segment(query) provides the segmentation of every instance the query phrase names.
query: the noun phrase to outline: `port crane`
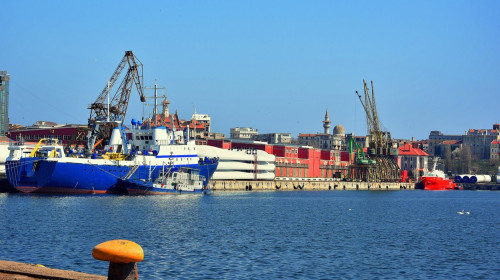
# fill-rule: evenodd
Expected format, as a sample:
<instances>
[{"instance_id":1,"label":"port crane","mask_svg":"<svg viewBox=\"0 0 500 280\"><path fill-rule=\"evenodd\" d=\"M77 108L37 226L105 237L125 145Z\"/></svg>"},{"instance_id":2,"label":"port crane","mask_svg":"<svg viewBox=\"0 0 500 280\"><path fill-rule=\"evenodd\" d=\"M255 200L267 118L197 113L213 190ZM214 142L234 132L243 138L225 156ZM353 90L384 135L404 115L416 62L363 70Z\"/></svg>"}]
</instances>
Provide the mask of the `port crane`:
<instances>
[{"instance_id":1,"label":"port crane","mask_svg":"<svg viewBox=\"0 0 500 280\"><path fill-rule=\"evenodd\" d=\"M103 139L109 139L113 128L120 124L124 121L133 85L135 84L142 103L146 101L143 91L143 66L139 59L134 55L132 51L126 51L124 56L113 73L110 79L98 97L93 103L89 105L90 112L90 116L88 120L88 127L85 129L80 129L76 131L71 142L67 145L66 150L69 150L74 143L81 142L86 138L86 153L91 154L96 147L103 144ZM111 90L128 64L127 72L113 96L111 98Z\"/></svg>"},{"instance_id":2,"label":"port crane","mask_svg":"<svg viewBox=\"0 0 500 280\"><path fill-rule=\"evenodd\" d=\"M367 136L369 136L369 148L375 150L371 150L371 154L387 154L387 149L389 148L391 140L389 133L382 131L378 115L374 90L373 81L371 81L371 94L370 94L368 86L365 80L363 80L364 86L364 103L360 94L356 90L356 93L364 109L366 114L367 126Z\"/></svg>"},{"instance_id":3,"label":"port crane","mask_svg":"<svg viewBox=\"0 0 500 280\"><path fill-rule=\"evenodd\" d=\"M397 154L397 149L392 149L392 142L390 133L386 131L382 131L378 114L374 90L373 81L371 81L371 93L365 80L363 80L364 88L364 100L357 90L356 93L365 111L367 124L368 150L368 154L372 160L368 161L363 164L356 163L351 169L351 178L360 180L379 181L397 181L399 178L399 171L400 169L393 156Z\"/></svg>"}]
</instances>

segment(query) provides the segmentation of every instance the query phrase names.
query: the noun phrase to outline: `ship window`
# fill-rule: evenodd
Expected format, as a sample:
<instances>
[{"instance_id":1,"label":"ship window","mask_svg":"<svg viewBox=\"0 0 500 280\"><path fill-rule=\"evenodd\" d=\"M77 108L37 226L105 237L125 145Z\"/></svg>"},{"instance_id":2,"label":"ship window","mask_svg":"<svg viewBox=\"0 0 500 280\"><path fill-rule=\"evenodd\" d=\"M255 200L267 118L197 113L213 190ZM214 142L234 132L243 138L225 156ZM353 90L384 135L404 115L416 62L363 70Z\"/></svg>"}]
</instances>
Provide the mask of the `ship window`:
<instances>
[{"instance_id":1,"label":"ship window","mask_svg":"<svg viewBox=\"0 0 500 280\"><path fill-rule=\"evenodd\" d=\"M138 136L136 136L136 140L140 140L140 137Z\"/></svg>"},{"instance_id":2,"label":"ship window","mask_svg":"<svg viewBox=\"0 0 500 280\"><path fill-rule=\"evenodd\" d=\"M144 140L144 136L140 136L140 140Z\"/></svg>"},{"instance_id":3,"label":"ship window","mask_svg":"<svg viewBox=\"0 0 500 280\"><path fill-rule=\"evenodd\" d=\"M151 140L153 139L151 135L148 137L150 141Z\"/></svg>"}]
</instances>

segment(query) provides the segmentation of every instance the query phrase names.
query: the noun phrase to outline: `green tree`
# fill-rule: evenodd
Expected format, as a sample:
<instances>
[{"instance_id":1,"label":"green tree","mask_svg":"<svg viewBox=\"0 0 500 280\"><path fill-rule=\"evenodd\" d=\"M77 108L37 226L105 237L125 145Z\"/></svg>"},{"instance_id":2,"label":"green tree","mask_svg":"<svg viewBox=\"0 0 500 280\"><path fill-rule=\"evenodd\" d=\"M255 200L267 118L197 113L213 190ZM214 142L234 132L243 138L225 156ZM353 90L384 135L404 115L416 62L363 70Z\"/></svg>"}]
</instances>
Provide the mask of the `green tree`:
<instances>
[{"instance_id":1,"label":"green tree","mask_svg":"<svg viewBox=\"0 0 500 280\"><path fill-rule=\"evenodd\" d=\"M448 144L444 146L444 150L445 166L445 171L452 171L452 167L451 152L451 145Z\"/></svg>"}]
</instances>

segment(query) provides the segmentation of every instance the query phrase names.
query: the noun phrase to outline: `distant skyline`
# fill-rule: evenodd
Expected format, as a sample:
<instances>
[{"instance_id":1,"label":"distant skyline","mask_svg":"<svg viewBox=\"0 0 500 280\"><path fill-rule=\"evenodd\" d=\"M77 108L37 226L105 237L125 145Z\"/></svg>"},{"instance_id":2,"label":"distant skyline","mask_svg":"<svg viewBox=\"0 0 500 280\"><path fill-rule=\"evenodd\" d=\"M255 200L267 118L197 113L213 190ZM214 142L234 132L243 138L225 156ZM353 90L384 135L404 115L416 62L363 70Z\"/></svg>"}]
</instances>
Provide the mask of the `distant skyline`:
<instances>
[{"instance_id":1,"label":"distant skyline","mask_svg":"<svg viewBox=\"0 0 500 280\"><path fill-rule=\"evenodd\" d=\"M354 91L363 92L363 79L374 82L378 113L384 128L391 132L393 138L426 139L432 130L439 130L446 134L461 134L470 129L492 128L493 124L499 122L500 32L500 1L192 1L1 1L0 70L6 70L11 75L9 116L11 123L30 125L39 120L67 123L86 124L90 113L87 108L98 96L126 51L131 49L144 65L144 86L153 86L156 78L160 87L165 87L171 113L177 109L181 118L189 119L194 111L212 116L212 131L227 134L232 127L253 127L261 133L290 132L295 138L300 133L323 132L322 121L328 108L332 127L340 123L349 134L366 135L365 113ZM135 88L131 95L125 125L133 118L141 118L143 109Z\"/></svg>"}]
</instances>

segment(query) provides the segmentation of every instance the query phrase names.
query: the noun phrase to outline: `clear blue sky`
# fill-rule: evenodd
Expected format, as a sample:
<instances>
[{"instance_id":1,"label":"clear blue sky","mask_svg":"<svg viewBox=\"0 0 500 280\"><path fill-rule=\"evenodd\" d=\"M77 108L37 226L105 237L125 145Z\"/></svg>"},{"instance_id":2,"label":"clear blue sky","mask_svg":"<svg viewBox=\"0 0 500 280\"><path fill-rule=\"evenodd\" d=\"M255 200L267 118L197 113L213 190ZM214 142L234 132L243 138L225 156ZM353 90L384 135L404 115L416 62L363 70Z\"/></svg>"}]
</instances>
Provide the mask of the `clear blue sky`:
<instances>
[{"instance_id":1,"label":"clear blue sky","mask_svg":"<svg viewBox=\"0 0 500 280\"><path fill-rule=\"evenodd\" d=\"M307 133L321 132L325 109L329 110L333 125L341 123L349 134L366 135L365 114L354 91L363 91L362 79L374 81L379 115L384 127L396 138L426 139L432 129L459 135L469 128L490 128L493 123L500 122L500 1L155 1L0 1L0 70L7 70L11 74L9 115L12 123L29 125L38 120L86 124L90 113L87 107L101 92L126 50L132 50L144 65L144 81L146 86L152 86L156 77L160 86L165 86L172 110L178 109L181 118L190 118L195 106L198 113L211 114L214 131L229 134L230 127L249 126L258 129L260 133L276 132ZM142 116L142 107L135 89L132 93L126 120Z\"/></svg>"}]
</instances>

